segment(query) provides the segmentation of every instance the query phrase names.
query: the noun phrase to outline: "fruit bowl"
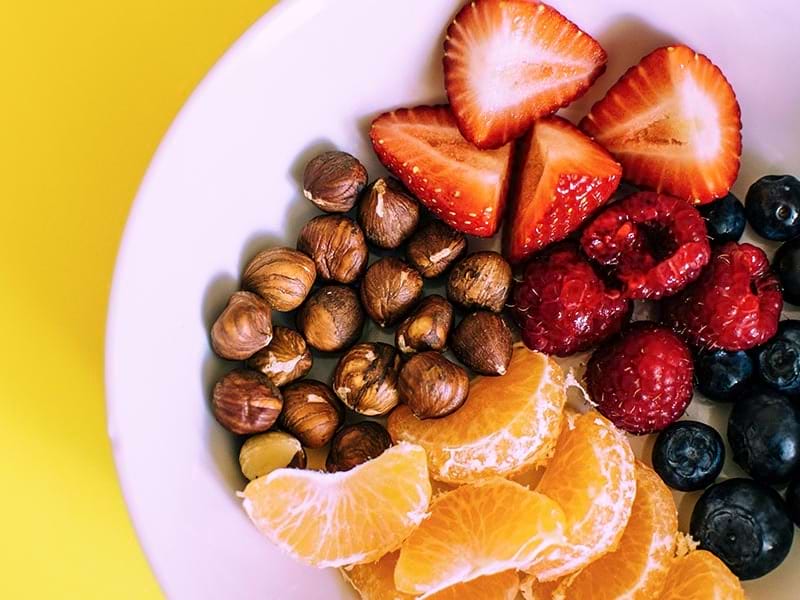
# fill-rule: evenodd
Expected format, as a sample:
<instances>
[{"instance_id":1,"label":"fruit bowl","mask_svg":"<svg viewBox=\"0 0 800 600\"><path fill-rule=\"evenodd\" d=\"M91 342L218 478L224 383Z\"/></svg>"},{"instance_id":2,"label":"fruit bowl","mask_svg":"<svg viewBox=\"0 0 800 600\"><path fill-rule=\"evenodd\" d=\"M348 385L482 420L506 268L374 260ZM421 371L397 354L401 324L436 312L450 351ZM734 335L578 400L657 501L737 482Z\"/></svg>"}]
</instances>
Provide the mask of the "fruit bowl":
<instances>
[{"instance_id":1,"label":"fruit bowl","mask_svg":"<svg viewBox=\"0 0 800 600\"><path fill-rule=\"evenodd\" d=\"M198 88L165 137L145 177L128 222L115 273L108 324L106 366L109 433L124 495L142 546L165 593L172 598L355 598L336 571L307 568L281 553L254 529L235 494L245 486L237 464L238 442L215 422L207 405L213 383L231 367L210 352L207 331L238 284L238 275L255 252L274 245L294 246L300 227L317 212L301 195L302 172L307 160L321 151L338 147L359 157L372 175L382 172L365 132L376 114L395 107L444 101L441 62L443 29L462 4L455 0L408 0L401 4L351 0L284 0L239 40ZM713 58L736 90L744 123L742 168L733 191L742 199L750 183L766 173L795 172L800 161L800 84L794 76L800 53L795 37L800 18L788 3L775 0L733 7L711 2L642 3L629 0L553 2L602 44L609 54L608 70L587 94L560 113L575 123L628 67L656 46L680 41ZM789 600L800 583L800 551L795 551L777 571L744 585L753 599ZM708 422L723 432L728 410L698 398L689 406L687 417ZM686 530L696 494L680 495L681 529ZM335 360L317 359L311 376L327 380ZM648 458L652 436L633 439L635 451ZM744 237L772 252L775 246L747 232ZM723 478L742 474L731 462L723 469ZM471 239L471 250L489 247L492 242Z\"/></svg>"}]
</instances>

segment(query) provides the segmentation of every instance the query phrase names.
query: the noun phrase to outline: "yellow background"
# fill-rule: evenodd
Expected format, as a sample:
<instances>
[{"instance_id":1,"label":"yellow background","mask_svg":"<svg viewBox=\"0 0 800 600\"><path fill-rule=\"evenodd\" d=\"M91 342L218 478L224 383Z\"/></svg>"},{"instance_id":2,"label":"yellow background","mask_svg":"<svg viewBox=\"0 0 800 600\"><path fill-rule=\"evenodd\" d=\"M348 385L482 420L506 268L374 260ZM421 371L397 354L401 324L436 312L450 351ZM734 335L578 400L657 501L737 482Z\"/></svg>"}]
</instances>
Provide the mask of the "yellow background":
<instances>
[{"instance_id":1,"label":"yellow background","mask_svg":"<svg viewBox=\"0 0 800 600\"><path fill-rule=\"evenodd\" d=\"M159 598L160 592L137 543L118 488L105 427L103 379L103 343L108 296L115 257L125 220L139 183L156 146L188 95L225 49L274 2L270 0L30 0L0 4L0 264L0 598L36 598Z\"/></svg>"}]
</instances>

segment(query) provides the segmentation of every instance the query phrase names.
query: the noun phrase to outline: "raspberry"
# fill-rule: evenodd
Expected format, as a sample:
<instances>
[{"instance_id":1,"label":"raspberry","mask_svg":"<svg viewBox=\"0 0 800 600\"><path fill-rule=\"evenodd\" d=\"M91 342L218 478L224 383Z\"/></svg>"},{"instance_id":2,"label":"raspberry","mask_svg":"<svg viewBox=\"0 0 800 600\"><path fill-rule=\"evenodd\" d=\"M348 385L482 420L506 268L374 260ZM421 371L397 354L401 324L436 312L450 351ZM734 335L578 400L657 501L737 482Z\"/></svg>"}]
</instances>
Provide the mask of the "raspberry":
<instances>
[{"instance_id":1,"label":"raspberry","mask_svg":"<svg viewBox=\"0 0 800 600\"><path fill-rule=\"evenodd\" d=\"M778 279L770 270L768 258L761 249L750 244L729 242L715 250L709 266L697 282L665 304L665 322L697 347L718 348L730 351L746 350L762 344L776 334L783 302Z\"/></svg>"},{"instance_id":2,"label":"raspberry","mask_svg":"<svg viewBox=\"0 0 800 600\"><path fill-rule=\"evenodd\" d=\"M581 247L590 258L610 268L613 274L622 284L625 295L633 299L655 299L675 294L698 277L709 259L710 249L705 223L699 212L684 200L649 192L639 192L605 208L586 228L581 238Z\"/></svg>"},{"instance_id":3,"label":"raspberry","mask_svg":"<svg viewBox=\"0 0 800 600\"><path fill-rule=\"evenodd\" d=\"M644 434L662 430L681 416L692 399L693 389L693 366L691 353L687 345L670 329L653 323L640 321L635 323L625 332L597 349L592 356L587 367L586 375L588 391L598 410L620 428L635 434Z\"/></svg>"},{"instance_id":4,"label":"raspberry","mask_svg":"<svg viewBox=\"0 0 800 600\"><path fill-rule=\"evenodd\" d=\"M607 289L605 284L591 265L579 252L575 245L565 243L556 246L533 259L526 268L523 280L516 284L512 293L514 318L521 328L523 341L529 348L549 354L564 356L586 349L605 339L619 330L630 314L631 303L623 298L619 291Z\"/></svg>"}]
</instances>

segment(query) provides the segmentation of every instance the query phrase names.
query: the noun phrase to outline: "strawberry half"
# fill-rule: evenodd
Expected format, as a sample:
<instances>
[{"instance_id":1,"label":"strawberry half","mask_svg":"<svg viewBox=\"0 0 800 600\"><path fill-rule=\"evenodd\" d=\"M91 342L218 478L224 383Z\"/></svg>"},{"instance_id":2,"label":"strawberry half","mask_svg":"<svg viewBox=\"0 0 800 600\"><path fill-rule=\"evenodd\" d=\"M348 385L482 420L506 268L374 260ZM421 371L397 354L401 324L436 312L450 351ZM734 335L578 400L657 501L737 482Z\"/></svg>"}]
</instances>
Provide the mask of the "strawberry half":
<instances>
[{"instance_id":1,"label":"strawberry half","mask_svg":"<svg viewBox=\"0 0 800 600\"><path fill-rule=\"evenodd\" d=\"M552 113L582 95L605 69L607 55L599 43L550 6L530 0L476 0L465 5L448 28L444 46L444 77L448 97L463 135L477 146L483 148L496 148L521 135L528 130L535 119Z\"/></svg>"},{"instance_id":2,"label":"strawberry half","mask_svg":"<svg viewBox=\"0 0 800 600\"><path fill-rule=\"evenodd\" d=\"M580 123L580 127L606 148L622 163L626 179L638 185L697 203L706 203L727 194L738 173L741 153L741 130L740 109L733 90L721 71L704 56L685 46L669 46L655 50L626 72Z\"/></svg>"},{"instance_id":3,"label":"strawberry half","mask_svg":"<svg viewBox=\"0 0 800 600\"><path fill-rule=\"evenodd\" d=\"M498 230L505 204L512 152L511 144L495 150L479 150L464 139L459 131L452 113L447 106L421 106L382 114L373 121L370 132L371 141L380 161L414 193L423 205L450 226L466 234L483 237L491 236Z\"/></svg>"},{"instance_id":4,"label":"strawberry half","mask_svg":"<svg viewBox=\"0 0 800 600\"><path fill-rule=\"evenodd\" d=\"M621 166L603 149L563 118L554 116L540 119L520 142L518 149L518 170L510 195L510 206L504 234L504 248L507 258L513 262L518 262L551 243L565 238L579 227L588 216L607 201L619 185L622 172Z\"/></svg>"}]
</instances>

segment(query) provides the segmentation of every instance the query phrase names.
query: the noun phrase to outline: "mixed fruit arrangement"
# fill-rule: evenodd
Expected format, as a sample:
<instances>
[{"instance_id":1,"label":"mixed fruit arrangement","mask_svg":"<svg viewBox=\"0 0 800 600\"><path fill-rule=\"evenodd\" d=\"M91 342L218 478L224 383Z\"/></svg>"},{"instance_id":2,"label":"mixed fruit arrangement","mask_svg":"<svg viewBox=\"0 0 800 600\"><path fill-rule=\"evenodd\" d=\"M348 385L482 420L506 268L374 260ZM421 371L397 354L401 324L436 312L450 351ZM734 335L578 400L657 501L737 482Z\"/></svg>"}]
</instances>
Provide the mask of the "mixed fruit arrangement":
<instances>
[{"instance_id":1,"label":"mixed fruit arrangement","mask_svg":"<svg viewBox=\"0 0 800 600\"><path fill-rule=\"evenodd\" d=\"M780 320L784 301L800 303L800 181L789 175L762 177L749 188L744 206L729 191L740 169L741 115L733 90L718 67L685 45L657 48L624 74L576 126L554 113L586 92L605 69L606 53L597 41L550 6L530 0L477 0L464 6L447 29L443 62L448 105L396 109L374 118L369 133L375 153L392 175L372 181L358 159L339 150L322 153L307 163L303 184L305 197L324 212L302 227L295 248L269 248L254 256L211 332L212 347L219 357L246 362L223 377L213 388L212 411L222 426L246 438L239 456L243 474L251 481L240 495L254 525L285 552L316 567L337 567L365 600L416 598L490 599L745 598L740 580L759 578L776 568L788 555L800 512L800 321ZM735 462L750 476L717 482L726 456L722 435L704 423L682 420L696 389L713 402L733 403L726 435ZM678 532L677 509L670 490L703 491L692 513L689 535ZM765 239L784 241L771 264L762 248L739 242L747 222ZM627 436L656 433L651 467L635 458ZM330 384L308 378L315 356L338 357ZM493 237L503 224L502 251L468 252L468 236ZM590 350L582 383L558 359ZM367 316L380 330L394 331L394 344L362 339ZM308 469L309 449L328 449L323 470ZM567 388L579 386L586 399L578 412L567 401ZM294 312L296 328L273 325L273 312ZM634 320L635 307L646 302L657 320ZM445 293L425 295L426 282L443 282ZM622 180L633 186L627 195L617 193Z\"/></svg>"}]
</instances>

